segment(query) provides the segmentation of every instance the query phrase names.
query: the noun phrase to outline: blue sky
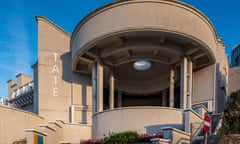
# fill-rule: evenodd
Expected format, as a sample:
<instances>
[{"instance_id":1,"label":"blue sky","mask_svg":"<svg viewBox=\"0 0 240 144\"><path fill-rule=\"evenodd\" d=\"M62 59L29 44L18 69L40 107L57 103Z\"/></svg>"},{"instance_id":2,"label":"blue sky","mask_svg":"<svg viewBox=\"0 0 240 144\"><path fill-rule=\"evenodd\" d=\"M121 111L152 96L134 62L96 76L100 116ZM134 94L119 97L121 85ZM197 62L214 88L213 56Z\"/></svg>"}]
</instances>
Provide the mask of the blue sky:
<instances>
[{"instance_id":1,"label":"blue sky","mask_svg":"<svg viewBox=\"0 0 240 144\"><path fill-rule=\"evenodd\" d=\"M115 0L0 0L0 96L7 97L7 82L10 78L15 80L15 76L20 73L24 73L33 77L33 72L31 67L37 60L37 26L35 18L36 15L44 16L71 34L74 28L81 19L88 13L97 8ZM240 12L239 10L240 0L234 0L228 1L224 0L181 0L197 8L205 14L212 22L216 29L218 36L223 38L223 41L227 47L227 53L230 53L232 47L240 43Z\"/></svg>"}]
</instances>

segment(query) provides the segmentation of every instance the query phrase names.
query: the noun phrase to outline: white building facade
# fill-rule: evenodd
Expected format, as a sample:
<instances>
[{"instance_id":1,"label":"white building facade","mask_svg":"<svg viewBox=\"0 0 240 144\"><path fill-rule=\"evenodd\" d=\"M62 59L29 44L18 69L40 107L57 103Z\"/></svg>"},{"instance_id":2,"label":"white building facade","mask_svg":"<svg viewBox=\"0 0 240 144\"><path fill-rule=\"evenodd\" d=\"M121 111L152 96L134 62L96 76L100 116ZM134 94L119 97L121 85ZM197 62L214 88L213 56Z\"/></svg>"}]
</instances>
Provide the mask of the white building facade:
<instances>
[{"instance_id":1,"label":"white building facade","mask_svg":"<svg viewBox=\"0 0 240 144\"><path fill-rule=\"evenodd\" d=\"M227 96L228 84L228 64L227 57L224 52L225 46L218 37L214 28L208 18L196 9L182 2L173 0L128 0L113 2L94 11L79 22L71 36L49 20L40 16L36 17L38 25L38 61L34 68L34 94L37 99L38 113L44 120L45 125L40 125L50 132L33 129L26 129L27 139L31 139L32 135L37 133L44 137L46 143L52 140L52 133L59 135L57 141L79 142L81 139L102 138L113 132L132 130L141 133L151 133L164 132L164 138L176 144L179 139L184 138L184 142L190 143L194 131L191 126L196 123L201 124L205 112L221 112ZM52 127L57 131L51 132L47 126Z\"/></svg>"}]
</instances>

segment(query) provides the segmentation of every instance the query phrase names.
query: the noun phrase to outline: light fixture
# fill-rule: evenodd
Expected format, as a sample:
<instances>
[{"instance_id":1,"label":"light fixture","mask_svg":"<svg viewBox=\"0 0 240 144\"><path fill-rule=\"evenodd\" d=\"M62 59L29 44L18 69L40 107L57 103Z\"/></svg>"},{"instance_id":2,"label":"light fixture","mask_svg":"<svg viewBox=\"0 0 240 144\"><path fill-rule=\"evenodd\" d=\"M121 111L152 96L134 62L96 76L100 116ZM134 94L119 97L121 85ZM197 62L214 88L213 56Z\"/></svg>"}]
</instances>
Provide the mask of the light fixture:
<instances>
[{"instance_id":1,"label":"light fixture","mask_svg":"<svg viewBox=\"0 0 240 144\"><path fill-rule=\"evenodd\" d=\"M140 71L144 71L150 69L151 65L151 63L149 61L145 60L136 60L138 61L134 62L133 67L135 70Z\"/></svg>"}]
</instances>

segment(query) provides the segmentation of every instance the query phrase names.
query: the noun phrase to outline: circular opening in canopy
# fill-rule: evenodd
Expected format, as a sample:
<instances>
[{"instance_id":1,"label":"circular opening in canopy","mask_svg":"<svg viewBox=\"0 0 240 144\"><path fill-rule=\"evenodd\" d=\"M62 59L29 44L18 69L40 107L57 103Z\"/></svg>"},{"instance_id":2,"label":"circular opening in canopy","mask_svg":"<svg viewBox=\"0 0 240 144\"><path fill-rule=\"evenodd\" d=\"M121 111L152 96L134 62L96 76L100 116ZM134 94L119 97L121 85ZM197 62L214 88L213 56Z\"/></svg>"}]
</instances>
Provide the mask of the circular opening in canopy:
<instances>
[{"instance_id":1,"label":"circular opening in canopy","mask_svg":"<svg viewBox=\"0 0 240 144\"><path fill-rule=\"evenodd\" d=\"M139 60L135 62L134 62L133 66L135 70L140 71L144 71L150 69L151 65L151 63L149 61L145 60Z\"/></svg>"}]
</instances>

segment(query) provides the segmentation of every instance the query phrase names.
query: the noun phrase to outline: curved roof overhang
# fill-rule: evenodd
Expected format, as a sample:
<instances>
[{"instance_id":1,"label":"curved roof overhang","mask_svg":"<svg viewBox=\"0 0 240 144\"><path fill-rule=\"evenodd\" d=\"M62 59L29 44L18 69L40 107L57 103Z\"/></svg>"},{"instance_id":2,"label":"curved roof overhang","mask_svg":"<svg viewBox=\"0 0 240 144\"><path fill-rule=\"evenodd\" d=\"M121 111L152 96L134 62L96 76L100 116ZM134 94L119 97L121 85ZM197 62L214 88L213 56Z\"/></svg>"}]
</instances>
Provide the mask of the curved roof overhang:
<instances>
[{"instance_id":1,"label":"curved roof overhang","mask_svg":"<svg viewBox=\"0 0 240 144\"><path fill-rule=\"evenodd\" d=\"M91 67L93 63L99 60L106 65L115 69L116 76L122 81L122 84L132 86L131 82L143 81L147 79L150 85L161 81L168 80L168 73L171 66L179 64L181 58L185 56L193 62L193 69L197 70L212 64L215 63L215 55L217 39L214 29L208 19L197 10L185 4L176 1L154 0L131 0L129 1L117 2L98 9L86 17L75 29L71 39L72 59L72 69L77 72L91 73ZM144 78L139 79L138 73L132 69L132 65L135 61L140 59L144 59L153 62L152 69L140 74L146 74ZM154 88L152 85L147 91L152 92ZM162 75L163 77L156 79L157 75ZM138 89L130 88L135 91Z\"/></svg>"},{"instance_id":2,"label":"curved roof overhang","mask_svg":"<svg viewBox=\"0 0 240 144\"><path fill-rule=\"evenodd\" d=\"M122 64L135 61L139 59L145 59L158 62L167 65L172 65L177 63L184 56L190 58L194 63L194 69L198 69L206 66L211 64L215 62L214 53L205 44L198 40L186 35L168 31L164 30L148 29L134 29L132 30L128 29L127 31L117 32L110 35L102 36L102 37L91 42L86 45L86 48L81 48L85 51L78 53L76 58L78 63L73 64L76 66L82 63L90 64L99 59L105 64L107 65L116 67Z\"/></svg>"}]
</instances>

